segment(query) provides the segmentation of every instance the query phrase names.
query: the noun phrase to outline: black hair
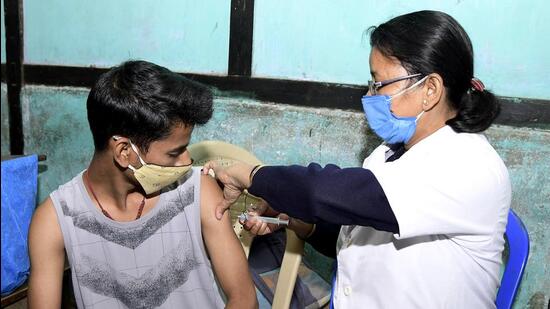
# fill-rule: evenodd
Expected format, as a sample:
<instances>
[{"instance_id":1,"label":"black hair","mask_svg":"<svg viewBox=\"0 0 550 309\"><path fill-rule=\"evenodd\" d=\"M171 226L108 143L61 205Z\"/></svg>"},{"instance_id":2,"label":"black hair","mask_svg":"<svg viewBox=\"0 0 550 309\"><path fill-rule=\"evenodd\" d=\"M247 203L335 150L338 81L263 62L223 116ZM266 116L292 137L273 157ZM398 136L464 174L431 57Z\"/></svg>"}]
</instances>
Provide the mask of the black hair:
<instances>
[{"instance_id":1,"label":"black hair","mask_svg":"<svg viewBox=\"0 0 550 309\"><path fill-rule=\"evenodd\" d=\"M108 140L115 135L127 137L146 153L151 142L167 137L175 125L187 125L204 124L212 117L213 105L212 93L207 87L186 78L165 68L146 61L128 61L112 68L100 76L91 90L87 100L87 110L88 120L93 137L96 151L104 150L108 144Z\"/></svg>"},{"instance_id":2,"label":"black hair","mask_svg":"<svg viewBox=\"0 0 550 309\"><path fill-rule=\"evenodd\" d=\"M432 73L438 73L442 78L446 91L447 99L458 115L446 122L455 132L481 132L488 128L500 112L500 105L495 96L488 90L481 91L472 89L471 81L474 76L473 51L471 42L466 32L456 20L447 14L436 11L419 11L396 17L378 26L371 29L370 46L379 50L385 57L393 57L400 61L409 74L421 73L425 76Z\"/></svg>"}]
</instances>

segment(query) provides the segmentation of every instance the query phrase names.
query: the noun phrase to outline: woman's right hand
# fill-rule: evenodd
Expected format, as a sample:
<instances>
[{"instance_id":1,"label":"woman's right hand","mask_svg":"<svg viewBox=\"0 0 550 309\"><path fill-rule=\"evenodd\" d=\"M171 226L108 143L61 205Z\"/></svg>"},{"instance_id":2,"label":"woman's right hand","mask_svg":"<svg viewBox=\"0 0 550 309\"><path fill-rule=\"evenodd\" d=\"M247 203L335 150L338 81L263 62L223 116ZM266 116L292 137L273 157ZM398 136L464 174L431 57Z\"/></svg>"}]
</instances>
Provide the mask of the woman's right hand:
<instances>
[{"instance_id":1,"label":"woman's right hand","mask_svg":"<svg viewBox=\"0 0 550 309\"><path fill-rule=\"evenodd\" d=\"M246 220L245 222L241 221L239 222L243 225L244 229L250 232L255 235L264 235L269 234L286 226L262 222L261 219L255 219L253 216L252 219ZM289 216L281 212L277 217L283 220L290 220ZM256 215L252 212L249 212L249 214Z\"/></svg>"},{"instance_id":2,"label":"woman's right hand","mask_svg":"<svg viewBox=\"0 0 550 309\"><path fill-rule=\"evenodd\" d=\"M249 231L255 235L266 235L286 226L274 224L270 224L254 219L254 216L258 216L277 217L282 220L288 220L289 224L286 228L293 230L300 238L304 239L308 238L313 231L314 225L295 218L291 218L287 214L278 212L271 208L268 203L263 200L260 200L247 209L248 214L252 215L252 219L245 221L240 220L240 223L243 225L244 229Z\"/></svg>"},{"instance_id":3,"label":"woman's right hand","mask_svg":"<svg viewBox=\"0 0 550 309\"><path fill-rule=\"evenodd\" d=\"M284 220L289 220L289 225L285 227L295 232L298 237L302 239L307 239L312 233L315 225L308 223L304 222L298 219L289 217L287 214L281 213L275 217ZM286 226L265 223L260 220L252 220L248 220L245 222L240 221L244 228L250 232L255 235L266 235Z\"/></svg>"},{"instance_id":4,"label":"woman's right hand","mask_svg":"<svg viewBox=\"0 0 550 309\"><path fill-rule=\"evenodd\" d=\"M255 235L265 235L273 232L279 229L284 226L273 224L269 224L264 222L260 219L256 219L256 216L277 217L283 220L289 220L288 215L278 212L271 208L267 202L259 198L257 201L247 206L246 210L248 215L250 215L250 219L245 221L241 220L238 221L244 226L242 227L250 232ZM245 200L246 203L246 197Z\"/></svg>"}]
</instances>

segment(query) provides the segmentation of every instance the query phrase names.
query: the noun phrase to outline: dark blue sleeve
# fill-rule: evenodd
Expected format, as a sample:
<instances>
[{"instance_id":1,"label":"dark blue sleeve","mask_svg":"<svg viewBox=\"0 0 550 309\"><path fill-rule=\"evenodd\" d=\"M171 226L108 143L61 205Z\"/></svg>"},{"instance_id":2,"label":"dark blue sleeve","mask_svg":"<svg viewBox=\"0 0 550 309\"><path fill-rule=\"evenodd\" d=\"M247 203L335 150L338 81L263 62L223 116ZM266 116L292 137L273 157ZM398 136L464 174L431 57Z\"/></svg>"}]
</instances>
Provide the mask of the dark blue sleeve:
<instances>
[{"instance_id":1,"label":"dark blue sleeve","mask_svg":"<svg viewBox=\"0 0 550 309\"><path fill-rule=\"evenodd\" d=\"M315 230L311 236L307 239L305 241L310 244L313 248L327 257L336 258L336 245L340 230L341 226L324 222L317 222Z\"/></svg>"},{"instance_id":2,"label":"dark blue sleeve","mask_svg":"<svg viewBox=\"0 0 550 309\"><path fill-rule=\"evenodd\" d=\"M362 168L346 168L342 169L335 165L328 165L323 168L319 164L313 163L306 167L294 165L290 166L270 166L262 167L254 176L252 186L247 190L252 194L260 197L265 200L276 210L310 223L325 222L340 225L353 225L370 226L376 229L395 233L399 232L398 223L382 188L374 175L370 170Z\"/></svg>"}]
</instances>

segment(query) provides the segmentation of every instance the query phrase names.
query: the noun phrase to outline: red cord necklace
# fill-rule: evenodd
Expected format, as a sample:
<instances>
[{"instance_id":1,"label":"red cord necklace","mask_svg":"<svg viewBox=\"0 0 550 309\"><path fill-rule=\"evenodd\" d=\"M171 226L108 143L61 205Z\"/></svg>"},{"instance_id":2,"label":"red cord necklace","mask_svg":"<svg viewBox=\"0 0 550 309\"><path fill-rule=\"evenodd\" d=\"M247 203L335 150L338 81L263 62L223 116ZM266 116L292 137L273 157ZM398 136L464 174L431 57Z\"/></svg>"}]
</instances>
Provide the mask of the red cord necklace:
<instances>
[{"instance_id":1,"label":"red cord necklace","mask_svg":"<svg viewBox=\"0 0 550 309\"><path fill-rule=\"evenodd\" d=\"M114 220L110 214L105 210L99 201L92 187L90 180L89 181L88 170L87 172L86 170L84 179L85 179L88 186L93 196L100 208L103 214L107 217L112 220ZM135 219L136 220L140 218L145 204L145 196L144 196L139 206L137 215Z\"/></svg>"}]
</instances>

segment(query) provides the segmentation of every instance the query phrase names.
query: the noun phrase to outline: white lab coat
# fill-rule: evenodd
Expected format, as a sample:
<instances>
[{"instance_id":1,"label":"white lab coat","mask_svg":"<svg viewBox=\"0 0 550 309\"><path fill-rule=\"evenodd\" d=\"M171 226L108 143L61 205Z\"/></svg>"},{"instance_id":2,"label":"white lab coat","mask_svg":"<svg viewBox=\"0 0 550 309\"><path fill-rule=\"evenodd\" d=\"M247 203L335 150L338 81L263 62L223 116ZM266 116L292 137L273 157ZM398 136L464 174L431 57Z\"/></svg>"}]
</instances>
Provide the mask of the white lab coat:
<instances>
[{"instance_id":1,"label":"white lab coat","mask_svg":"<svg viewBox=\"0 0 550 309\"><path fill-rule=\"evenodd\" d=\"M445 126L417 144L394 162L385 162L387 146L381 144L364 162L364 166L373 172L383 189L399 224L399 234L378 231L370 227L344 226L341 230L337 244L338 258L338 268L334 303L337 308L493 308L500 277L501 254L504 246L503 234L511 201L511 187L507 170L502 160L482 134L455 133L450 127Z\"/></svg>"}]
</instances>

